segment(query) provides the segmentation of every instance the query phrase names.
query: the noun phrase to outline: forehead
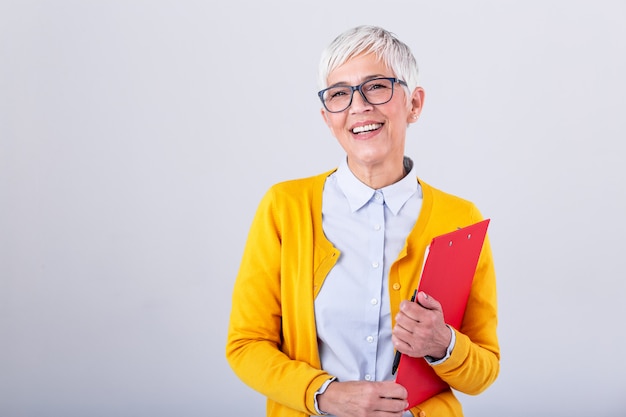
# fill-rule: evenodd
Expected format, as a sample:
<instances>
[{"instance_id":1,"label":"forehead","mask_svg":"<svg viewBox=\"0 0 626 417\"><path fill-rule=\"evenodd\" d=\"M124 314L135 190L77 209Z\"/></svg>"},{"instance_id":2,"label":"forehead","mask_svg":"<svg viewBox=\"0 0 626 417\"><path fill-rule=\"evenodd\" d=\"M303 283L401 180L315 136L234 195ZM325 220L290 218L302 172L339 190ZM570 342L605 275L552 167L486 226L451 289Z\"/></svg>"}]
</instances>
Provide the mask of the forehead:
<instances>
[{"instance_id":1,"label":"forehead","mask_svg":"<svg viewBox=\"0 0 626 417\"><path fill-rule=\"evenodd\" d=\"M356 85L370 78L382 76L388 77L395 76L382 60L372 53L355 56L349 59L344 63L333 70L329 73L327 81L328 85L345 84Z\"/></svg>"}]
</instances>

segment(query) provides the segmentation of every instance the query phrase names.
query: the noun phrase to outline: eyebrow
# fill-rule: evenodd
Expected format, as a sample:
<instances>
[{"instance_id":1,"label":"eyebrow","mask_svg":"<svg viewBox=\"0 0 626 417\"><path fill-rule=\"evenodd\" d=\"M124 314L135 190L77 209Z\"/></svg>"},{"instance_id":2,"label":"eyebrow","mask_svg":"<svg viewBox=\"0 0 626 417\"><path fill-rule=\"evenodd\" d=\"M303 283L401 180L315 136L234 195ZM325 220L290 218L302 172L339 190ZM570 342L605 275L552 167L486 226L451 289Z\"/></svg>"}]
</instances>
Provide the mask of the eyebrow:
<instances>
[{"instance_id":1,"label":"eyebrow","mask_svg":"<svg viewBox=\"0 0 626 417\"><path fill-rule=\"evenodd\" d=\"M392 77L382 74L376 74L372 75L369 75L363 78L357 85L359 85L370 80L377 78L383 78ZM340 81L328 86L328 88L340 86L351 86L348 82L344 81Z\"/></svg>"}]
</instances>

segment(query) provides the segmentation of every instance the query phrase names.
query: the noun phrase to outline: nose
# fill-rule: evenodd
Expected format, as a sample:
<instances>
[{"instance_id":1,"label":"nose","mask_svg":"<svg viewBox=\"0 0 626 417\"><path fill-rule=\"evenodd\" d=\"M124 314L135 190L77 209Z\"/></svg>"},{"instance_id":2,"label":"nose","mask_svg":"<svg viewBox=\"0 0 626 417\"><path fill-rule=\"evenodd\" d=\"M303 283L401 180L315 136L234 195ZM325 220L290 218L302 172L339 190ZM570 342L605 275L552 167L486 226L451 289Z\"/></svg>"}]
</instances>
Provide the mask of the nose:
<instances>
[{"instance_id":1,"label":"nose","mask_svg":"<svg viewBox=\"0 0 626 417\"><path fill-rule=\"evenodd\" d=\"M356 113L370 109L374 106L366 100L364 95L360 88L353 92L353 97L350 109L351 112Z\"/></svg>"}]
</instances>

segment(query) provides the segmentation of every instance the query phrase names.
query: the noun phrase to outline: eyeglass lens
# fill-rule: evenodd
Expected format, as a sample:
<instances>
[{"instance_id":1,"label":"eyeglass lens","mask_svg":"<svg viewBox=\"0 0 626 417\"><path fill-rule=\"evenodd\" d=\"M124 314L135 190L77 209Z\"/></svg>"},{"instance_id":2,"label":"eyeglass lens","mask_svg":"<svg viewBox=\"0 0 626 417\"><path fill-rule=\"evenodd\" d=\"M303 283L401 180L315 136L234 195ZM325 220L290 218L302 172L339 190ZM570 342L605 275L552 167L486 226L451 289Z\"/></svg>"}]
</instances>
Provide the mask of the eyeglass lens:
<instances>
[{"instance_id":1,"label":"eyeglass lens","mask_svg":"<svg viewBox=\"0 0 626 417\"><path fill-rule=\"evenodd\" d=\"M382 78L367 81L360 85L360 91L367 102L374 105L383 104L391 100L393 93L393 80ZM339 112L344 110L350 106L355 89L359 89L358 87L354 88L347 86L336 86L326 90L323 95L323 101L328 110L332 112Z\"/></svg>"}]
</instances>

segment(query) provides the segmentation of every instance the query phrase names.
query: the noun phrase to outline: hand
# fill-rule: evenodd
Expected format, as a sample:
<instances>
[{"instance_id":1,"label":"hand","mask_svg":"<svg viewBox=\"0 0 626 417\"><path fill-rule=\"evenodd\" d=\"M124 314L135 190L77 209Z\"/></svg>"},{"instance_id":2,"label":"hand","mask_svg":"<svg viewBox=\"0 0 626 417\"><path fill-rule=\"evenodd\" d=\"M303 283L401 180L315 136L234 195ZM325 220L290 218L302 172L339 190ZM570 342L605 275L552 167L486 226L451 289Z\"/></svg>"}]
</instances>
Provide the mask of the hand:
<instances>
[{"instance_id":1,"label":"hand","mask_svg":"<svg viewBox=\"0 0 626 417\"><path fill-rule=\"evenodd\" d=\"M451 333L445 322L441 305L438 301L423 292L418 292L417 297L417 302L403 301L400 306L400 310L396 317L396 324L392 332L392 342L397 350L412 357L419 357L430 356L436 359L444 358L451 339Z\"/></svg>"},{"instance_id":2,"label":"hand","mask_svg":"<svg viewBox=\"0 0 626 417\"><path fill-rule=\"evenodd\" d=\"M325 392L317 397L319 410L341 417L383 417L401 417L408 404L407 398L408 394L404 387L392 381L377 382L359 381L340 382L334 381L327 388Z\"/></svg>"}]
</instances>

